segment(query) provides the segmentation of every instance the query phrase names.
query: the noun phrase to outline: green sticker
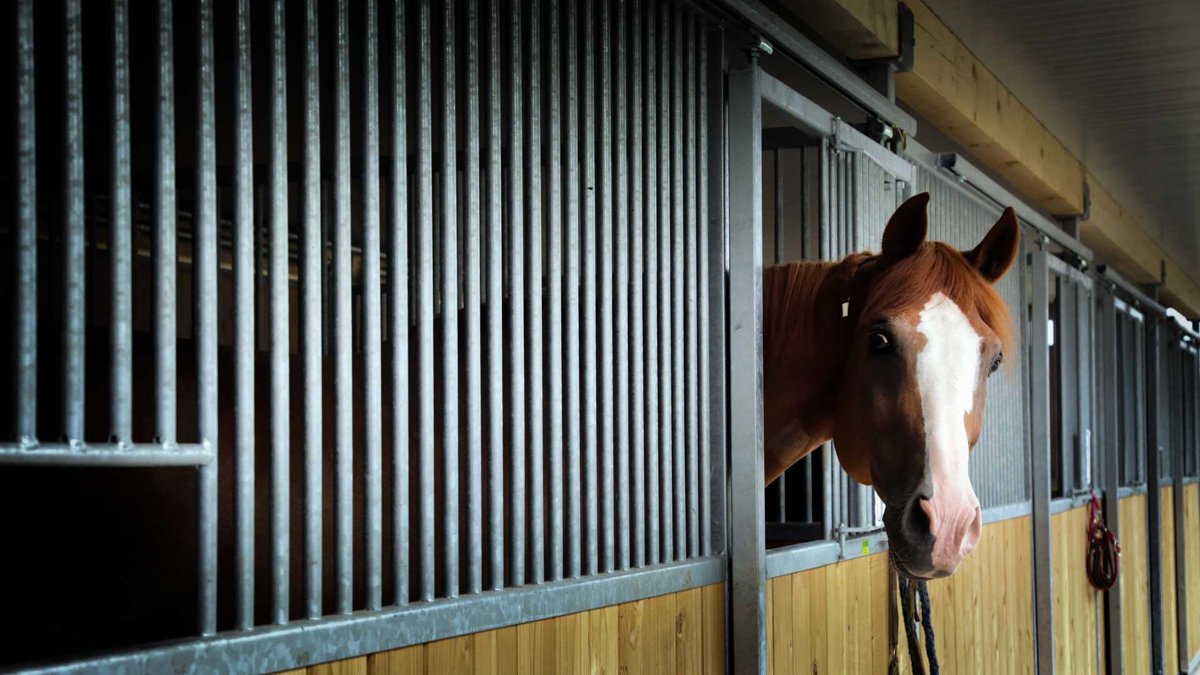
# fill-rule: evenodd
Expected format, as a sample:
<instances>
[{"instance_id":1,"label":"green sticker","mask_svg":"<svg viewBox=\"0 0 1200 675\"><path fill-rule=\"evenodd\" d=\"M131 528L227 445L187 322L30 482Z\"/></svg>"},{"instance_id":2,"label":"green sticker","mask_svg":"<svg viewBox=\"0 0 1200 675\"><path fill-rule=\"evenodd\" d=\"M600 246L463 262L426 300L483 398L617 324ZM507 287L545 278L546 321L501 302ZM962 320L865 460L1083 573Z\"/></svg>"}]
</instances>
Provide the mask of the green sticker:
<instances>
[{"instance_id":1,"label":"green sticker","mask_svg":"<svg viewBox=\"0 0 1200 675\"><path fill-rule=\"evenodd\" d=\"M870 554L869 541L865 538L862 543L862 554L865 556Z\"/></svg>"}]
</instances>

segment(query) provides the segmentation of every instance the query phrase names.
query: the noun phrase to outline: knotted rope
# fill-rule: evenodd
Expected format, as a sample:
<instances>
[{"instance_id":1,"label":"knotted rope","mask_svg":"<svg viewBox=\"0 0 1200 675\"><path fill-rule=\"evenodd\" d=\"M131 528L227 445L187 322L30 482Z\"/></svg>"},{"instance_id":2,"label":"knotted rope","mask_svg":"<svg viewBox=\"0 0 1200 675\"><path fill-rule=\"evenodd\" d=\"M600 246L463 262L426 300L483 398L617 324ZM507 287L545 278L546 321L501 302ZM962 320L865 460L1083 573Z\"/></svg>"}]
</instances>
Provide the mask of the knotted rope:
<instances>
[{"instance_id":1,"label":"knotted rope","mask_svg":"<svg viewBox=\"0 0 1200 675\"><path fill-rule=\"evenodd\" d=\"M1099 591L1106 591L1114 585L1118 577L1120 554L1120 545L1114 533L1106 527L1101 512L1101 505L1093 489L1089 509L1088 546L1086 569L1090 583Z\"/></svg>"},{"instance_id":2,"label":"knotted rope","mask_svg":"<svg viewBox=\"0 0 1200 675\"><path fill-rule=\"evenodd\" d=\"M911 581L902 575L898 575L901 604L901 615L904 625L909 655L914 675L924 675L926 659L929 663L929 675L938 675L939 671L932 620L931 608L925 580L915 580ZM921 641L918 631L924 629L924 642L926 658L922 659L920 651Z\"/></svg>"}]
</instances>

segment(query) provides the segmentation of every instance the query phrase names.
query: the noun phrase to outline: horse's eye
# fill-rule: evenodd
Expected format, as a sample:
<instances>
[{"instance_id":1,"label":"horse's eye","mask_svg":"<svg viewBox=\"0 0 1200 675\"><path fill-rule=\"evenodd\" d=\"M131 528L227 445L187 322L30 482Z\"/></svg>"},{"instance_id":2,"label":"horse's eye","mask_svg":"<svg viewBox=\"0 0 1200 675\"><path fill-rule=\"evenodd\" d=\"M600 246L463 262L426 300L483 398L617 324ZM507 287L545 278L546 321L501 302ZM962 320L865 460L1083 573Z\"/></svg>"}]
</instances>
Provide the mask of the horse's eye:
<instances>
[{"instance_id":1,"label":"horse's eye","mask_svg":"<svg viewBox=\"0 0 1200 675\"><path fill-rule=\"evenodd\" d=\"M886 334L881 331L872 331L868 336L868 346L871 351L875 353L885 353L891 351L892 347L892 343Z\"/></svg>"},{"instance_id":2,"label":"horse's eye","mask_svg":"<svg viewBox=\"0 0 1200 675\"><path fill-rule=\"evenodd\" d=\"M989 375L997 371L1002 362L1003 354L1001 353L996 356L993 360L989 371Z\"/></svg>"}]
</instances>

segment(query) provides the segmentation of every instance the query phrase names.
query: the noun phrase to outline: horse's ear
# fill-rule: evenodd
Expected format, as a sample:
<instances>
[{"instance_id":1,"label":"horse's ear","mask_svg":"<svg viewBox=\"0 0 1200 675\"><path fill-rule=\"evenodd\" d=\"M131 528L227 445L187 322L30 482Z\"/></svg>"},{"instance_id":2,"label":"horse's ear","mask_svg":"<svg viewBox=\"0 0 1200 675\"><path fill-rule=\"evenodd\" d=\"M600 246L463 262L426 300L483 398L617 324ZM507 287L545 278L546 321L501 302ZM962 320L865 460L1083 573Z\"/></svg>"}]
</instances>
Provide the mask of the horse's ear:
<instances>
[{"instance_id":1,"label":"horse's ear","mask_svg":"<svg viewBox=\"0 0 1200 675\"><path fill-rule=\"evenodd\" d=\"M921 193L906 200L893 214L889 220L882 237L882 256L889 261L901 260L915 253L926 237L928 225L927 207L930 197L929 193Z\"/></svg>"},{"instance_id":2,"label":"horse's ear","mask_svg":"<svg viewBox=\"0 0 1200 675\"><path fill-rule=\"evenodd\" d=\"M1020 226L1013 207L1007 207L982 241L974 248L964 253L968 261L975 266L986 280L993 283L1000 279L1007 271L1014 261L1019 251L1020 235Z\"/></svg>"}]
</instances>

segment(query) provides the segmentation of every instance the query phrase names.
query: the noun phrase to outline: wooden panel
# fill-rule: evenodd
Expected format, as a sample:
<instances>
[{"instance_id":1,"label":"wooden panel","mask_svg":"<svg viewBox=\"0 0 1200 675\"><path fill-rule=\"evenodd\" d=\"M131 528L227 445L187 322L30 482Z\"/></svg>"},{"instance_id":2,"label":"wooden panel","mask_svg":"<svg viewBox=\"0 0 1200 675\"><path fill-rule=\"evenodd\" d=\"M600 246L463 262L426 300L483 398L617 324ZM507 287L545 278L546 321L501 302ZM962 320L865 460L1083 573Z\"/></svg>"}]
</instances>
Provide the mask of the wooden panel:
<instances>
[{"instance_id":1,"label":"wooden panel","mask_svg":"<svg viewBox=\"0 0 1200 675\"><path fill-rule=\"evenodd\" d=\"M1186 602L1188 621L1188 645L1193 659L1200 651L1200 485L1192 484L1184 487L1185 515L1186 574L1187 590Z\"/></svg>"},{"instance_id":2,"label":"wooden panel","mask_svg":"<svg viewBox=\"0 0 1200 675\"><path fill-rule=\"evenodd\" d=\"M1165 487L1160 489L1162 517L1160 522L1162 547L1161 553L1163 582L1162 595L1164 625L1165 672L1178 673L1178 643L1177 626L1178 626L1175 582L1176 578L1175 553L1173 487Z\"/></svg>"},{"instance_id":3,"label":"wooden panel","mask_svg":"<svg viewBox=\"0 0 1200 675\"><path fill-rule=\"evenodd\" d=\"M1150 665L1150 654L1147 547L1146 530L1146 495L1136 495L1120 500L1121 545L1122 549L1118 583L1120 587L1122 607L1122 640L1125 673L1148 672Z\"/></svg>"},{"instance_id":4,"label":"wooden panel","mask_svg":"<svg viewBox=\"0 0 1200 675\"><path fill-rule=\"evenodd\" d=\"M1056 672L1095 672L1099 671L1098 656L1102 626L1097 625L1102 619L1098 613L1100 597L1088 580L1086 572L1088 509L1084 505L1052 516L1052 571L1054 635L1054 655Z\"/></svg>"},{"instance_id":5,"label":"wooden panel","mask_svg":"<svg viewBox=\"0 0 1200 675\"><path fill-rule=\"evenodd\" d=\"M770 580L768 587L768 640L769 668L772 675L857 672L886 673L889 657L888 633L889 591L887 554L877 554ZM929 582L935 636L942 672L1032 672L1032 586L1029 517L987 525L979 545L951 578ZM902 630L897 651L901 672L910 672Z\"/></svg>"},{"instance_id":6,"label":"wooden panel","mask_svg":"<svg viewBox=\"0 0 1200 675\"><path fill-rule=\"evenodd\" d=\"M547 673L611 675L725 673L725 645L724 584L714 585L588 611L315 666L294 672L312 675L434 675L506 675L510 673Z\"/></svg>"}]
</instances>

